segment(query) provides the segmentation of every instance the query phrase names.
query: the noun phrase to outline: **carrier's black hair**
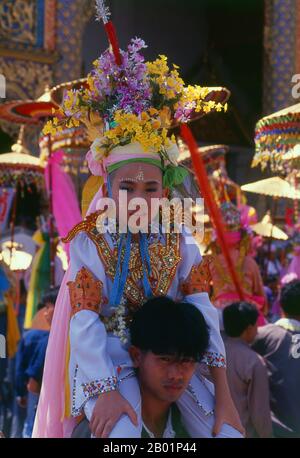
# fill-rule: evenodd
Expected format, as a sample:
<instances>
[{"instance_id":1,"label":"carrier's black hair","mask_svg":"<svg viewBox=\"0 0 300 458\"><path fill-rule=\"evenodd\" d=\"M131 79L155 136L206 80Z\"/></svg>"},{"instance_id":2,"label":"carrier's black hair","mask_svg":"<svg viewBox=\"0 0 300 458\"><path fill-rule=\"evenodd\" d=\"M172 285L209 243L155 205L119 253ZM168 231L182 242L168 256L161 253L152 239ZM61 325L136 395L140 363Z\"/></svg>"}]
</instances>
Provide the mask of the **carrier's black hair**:
<instances>
[{"instance_id":1,"label":"carrier's black hair","mask_svg":"<svg viewBox=\"0 0 300 458\"><path fill-rule=\"evenodd\" d=\"M150 351L158 355L173 355L179 358L191 358L197 361L201 360L208 346L209 340L209 329L202 314L194 305L184 302L176 302L166 296L149 299L134 315L130 328L131 344L137 347L143 351Z\"/></svg>"}]
</instances>

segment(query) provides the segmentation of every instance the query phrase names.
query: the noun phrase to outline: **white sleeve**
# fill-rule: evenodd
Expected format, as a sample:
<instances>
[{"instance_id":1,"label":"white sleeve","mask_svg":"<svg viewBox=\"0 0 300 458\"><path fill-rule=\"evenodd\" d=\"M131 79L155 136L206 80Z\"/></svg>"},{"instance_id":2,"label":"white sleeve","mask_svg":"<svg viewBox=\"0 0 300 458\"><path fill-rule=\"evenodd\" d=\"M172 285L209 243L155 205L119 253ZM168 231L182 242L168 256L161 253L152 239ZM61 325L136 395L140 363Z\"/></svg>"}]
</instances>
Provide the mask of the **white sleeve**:
<instances>
[{"instance_id":1,"label":"white sleeve","mask_svg":"<svg viewBox=\"0 0 300 458\"><path fill-rule=\"evenodd\" d=\"M89 420L92 413L93 399L102 393L116 388L116 380L114 367L107 351L107 335L105 327L99 317L98 313L85 309L78 312L73 315L70 321L70 380L72 384L72 415L77 417L82 411L85 406L85 412ZM80 233L72 242L70 248L70 257L71 279L73 281L82 267L86 267L93 275L98 280L103 281L103 293L107 293L106 288L105 275L103 267L95 246L85 233Z\"/></svg>"},{"instance_id":2,"label":"white sleeve","mask_svg":"<svg viewBox=\"0 0 300 458\"><path fill-rule=\"evenodd\" d=\"M209 328L210 336L209 348L205 354L202 362L203 362L210 366L221 367L226 367L225 346L220 333L218 313L216 308L212 304L209 298L208 293L204 292L199 293L189 294L184 297L184 300L196 306L202 313ZM197 266L201 263L202 257L198 246L192 235L185 230L182 235L180 247L181 253L181 261L179 267L179 279L180 283L186 282L191 272L192 268Z\"/></svg>"}]
</instances>

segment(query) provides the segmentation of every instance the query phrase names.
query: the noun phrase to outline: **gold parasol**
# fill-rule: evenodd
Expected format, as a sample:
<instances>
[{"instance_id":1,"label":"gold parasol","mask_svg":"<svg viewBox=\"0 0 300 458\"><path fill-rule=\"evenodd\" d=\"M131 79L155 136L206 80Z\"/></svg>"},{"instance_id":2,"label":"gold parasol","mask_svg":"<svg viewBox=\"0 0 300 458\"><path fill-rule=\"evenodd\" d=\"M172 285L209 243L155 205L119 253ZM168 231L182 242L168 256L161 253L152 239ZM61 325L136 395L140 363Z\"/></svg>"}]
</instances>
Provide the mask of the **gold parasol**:
<instances>
[{"instance_id":1,"label":"gold parasol","mask_svg":"<svg viewBox=\"0 0 300 458\"><path fill-rule=\"evenodd\" d=\"M287 198L295 200L300 198L300 192L286 180L276 176L240 186L243 191L275 197L280 198Z\"/></svg>"},{"instance_id":2,"label":"gold parasol","mask_svg":"<svg viewBox=\"0 0 300 458\"><path fill-rule=\"evenodd\" d=\"M296 147L293 148L285 154L283 155L282 160L285 161L290 161L299 160L300 156L300 143L294 146Z\"/></svg>"},{"instance_id":3,"label":"gold parasol","mask_svg":"<svg viewBox=\"0 0 300 458\"><path fill-rule=\"evenodd\" d=\"M12 249L8 247L1 251L0 255L0 259L4 261L6 265L10 268L11 271L25 271L30 267L32 260L33 256L25 251L14 248L12 248Z\"/></svg>"},{"instance_id":4,"label":"gold parasol","mask_svg":"<svg viewBox=\"0 0 300 458\"><path fill-rule=\"evenodd\" d=\"M287 153L289 153L296 145L300 143L300 103L298 103L263 118L257 122L255 130L255 138L256 152L254 156L252 166L256 166L260 164L264 169L269 161L272 170L275 170L281 167L282 161Z\"/></svg>"},{"instance_id":5,"label":"gold parasol","mask_svg":"<svg viewBox=\"0 0 300 458\"><path fill-rule=\"evenodd\" d=\"M205 163L209 163L213 161L217 161L225 157L225 154L229 152L229 147L226 145L209 145L203 146L198 148L198 153L201 154L205 162ZM179 147L180 153L178 161L180 163L191 162L191 157L190 152L186 145L180 139L178 143Z\"/></svg>"},{"instance_id":6,"label":"gold parasol","mask_svg":"<svg viewBox=\"0 0 300 458\"><path fill-rule=\"evenodd\" d=\"M12 150L11 152L0 155L0 186L15 186L20 182L26 183L28 185L34 183L36 184L37 188L41 189L44 185L44 170L39 158L32 156L23 144L24 130L24 126L22 126L20 130L19 137L17 143L12 146Z\"/></svg>"},{"instance_id":7,"label":"gold parasol","mask_svg":"<svg viewBox=\"0 0 300 458\"><path fill-rule=\"evenodd\" d=\"M18 100L5 103L0 106L0 119L2 119L19 124L35 124L40 125L52 116L54 110L58 108L56 104L51 99L50 87L46 87L45 92L38 100ZM8 179L17 180L17 183L30 182L34 181L38 187L44 187L44 177L43 168L39 159L37 165L36 158L31 157L26 150L24 152L24 147L19 151L12 151L15 153L26 154L25 158L20 156L11 158L15 161L22 160L21 164L17 162L9 163L9 168L7 162L4 163L0 174L2 184ZM55 269L54 258L55 254L54 241L55 240L54 233L53 207L52 196L52 168L50 164L49 169L49 211L50 241L51 287L54 287ZM16 214L16 193L15 195L12 222L12 243L14 235L14 221ZM49 134L48 139L48 144L49 158L51 155L51 138ZM24 127L22 127L20 133L23 139L23 133ZM22 140L19 143L19 150L22 145ZM10 169L14 170L12 174L9 173ZM22 163L27 161L27 165ZM34 172L31 167L35 168ZM8 159L4 157L4 161Z\"/></svg>"},{"instance_id":8,"label":"gold parasol","mask_svg":"<svg viewBox=\"0 0 300 458\"><path fill-rule=\"evenodd\" d=\"M257 223L251 226L251 227L255 233L262 236L279 240L286 240L288 239L288 235L286 233L276 226L272 224L270 215L271 214L267 213L260 222Z\"/></svg>"}]
</instances>

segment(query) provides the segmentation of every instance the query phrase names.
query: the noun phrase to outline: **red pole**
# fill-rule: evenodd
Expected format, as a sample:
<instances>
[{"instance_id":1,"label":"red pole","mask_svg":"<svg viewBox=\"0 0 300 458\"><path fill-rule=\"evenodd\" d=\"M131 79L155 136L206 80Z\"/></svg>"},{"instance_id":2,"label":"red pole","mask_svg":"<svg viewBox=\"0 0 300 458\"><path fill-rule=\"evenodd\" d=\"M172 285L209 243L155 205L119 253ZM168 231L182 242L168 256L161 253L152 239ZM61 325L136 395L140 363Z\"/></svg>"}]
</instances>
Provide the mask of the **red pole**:
<instances>
[{"instance_id":1,"label":"red pole","mask_svg":"<svg viewBox=\"0 0 300 458\"><path fill-rule=\"evenodd\" d=\"M113 21L108 21L105 25L104 23L105 30L110 44L111 44L115 58L117 65L121 65L122 61L118 40L115 28L112 22Z\"/></svg>"},{"instance_id":2,"label":"red pole","mask_svg":"<svg viewBox=\"0 0 300 458\"><path fill-rule=\"evenodd\" d=\"M244 300L244 295L234 267L226 241L224 231L224 227L220 211L215 202L207 175L202 157L198 153L198 146L189 127L185 124L181 124L181 135L189 147L193 165L202 193L207 205L209 213L214 224L219 242L233 282L240 299L240 300Z\"/></svg>"}]
</instances>

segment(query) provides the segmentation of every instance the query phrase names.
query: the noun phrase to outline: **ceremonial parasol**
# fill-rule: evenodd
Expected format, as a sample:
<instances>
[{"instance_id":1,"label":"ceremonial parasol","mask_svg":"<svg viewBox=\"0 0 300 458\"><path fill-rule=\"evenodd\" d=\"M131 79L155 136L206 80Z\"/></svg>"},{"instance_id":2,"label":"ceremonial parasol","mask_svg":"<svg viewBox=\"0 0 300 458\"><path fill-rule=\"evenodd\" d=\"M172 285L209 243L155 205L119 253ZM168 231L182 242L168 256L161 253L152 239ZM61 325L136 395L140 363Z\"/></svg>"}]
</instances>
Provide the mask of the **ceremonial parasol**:
<instances>
[{"instance_id":1,"label":"ceremonial parasol","mask_svg":"<svg viewBox=\"0 0 300 458\"><path fill-rule=\"evenodd\" d=\"M13 254L14 231L17 206L17 193L18 187L29 186L34 183L37 189L42 189L43 187L44 171L39 159L31 155L27 149L23 146L24 126L22 126L20 130L19 137L17 143L12 146L12 151L8 153L0 155L0 186L13 187L14 189L14 195L11 220L11 257Z\"/></svg>"},{"instance_id":2,"label":"ceremonial parasol","mask_svg":"<svg viewBox=\"0 0 300 458\"><path fill-rule=\"evenodd\" d=\"M283 163L283 167L287 175L287 179L298 191L299 187L299 182L300 174L299 170L300 164L300 143L296 144L289 152L285 153L282 159ZM299 215L298 201L294 199L294 220L297 224Z\"/></svg>"},{"instance_id":3,"label":"ceremonial parasol","mask_svg":"<svg viewBox=\"0 0 300 458\"><path fill-rule=\"evenodd\" d=\"M198 154L201 154L203 156L205 164L210 164L217 160L218 162L221 156L223 159L225 155L229 150L229 146L220 144L222 145L209 145L198 147ZM191 161L191 154L187 146L181 141L179 141L180 156L178 162L180 163L189 164Z\"/></svg>"},{"instance_id":4,"label":"ceremonial parasol","mask_svg":"<svg viewBox=\"0 0 300 458\"><path fill-rule=\"evenodd\" d=\"M32 255L36 254L37 244L32 237L32 232L25 229L21 227L17 227L15 231L14 238L14 248L19 248L28 253ZM11 246L11 237L8 230L3 235L0 240L0 250Z\"/></svg>"},{"instance_id":5,"label":"ceremonial parasol","mask_svg":"<svg viewBox=\"0 0 300 458\"><path fill-rule=\"evenodd\" d=\"M27 270L29 268L32 261L32 255L24 251L19 249L19 247L14 247L8 246L1 251L0 256L10 269L12 271L18 271L18 272Z\"/></svg>"},{"instance_id":6,"label":"ceremonial parasol","mask_svg":"<svg viewBox=\"0 0 300 458\"><path fill-rule=\"evenodd\" d=\"M252 167L259 165L259 163L263 170L269 162L273 171L281 165L284 157L284 155L294 148L295 145L300 143L300 103L296 104L286 108L263 118L256 123L255 138L256 152L253 159Z\"/></svg>"},{"instance_id":7,"label":"ceremonial parasol","mask_svg":"<svg viewBox=\"0 0 300 458\"><path fill-rule=\"evenodd\" d=\"M225 157L229 150L229 146L221 144L219 145L212 145L202 146L198 148L198 154L201 155L209 177L211 186L215 199L219 204L225 200L231 200L233 195L239 203L241 197L240 186L231 180L227 173ZM189 150L183 142L179 140L179 147L180 151L179 162L189 168L191 167L191 155Z\"/></svg>"},{"instance_id":8,"label":"ceremonial parasol","mask_svg":"<svg viewBox=\"0 0 300 458\"><path fill-rule=\"evenodd\" d=\"M10 186L15 187L19 184L25 185L35 184L38 189L43 188L44 176L44 168L39 158L32 156L23 144L24 134L24 125L20 129L19 135L17 143L12 146L12 151L8 153L0 154L0 186Z\"/></svg>"},{"instance_id":9,"label":"ceremonial parasol","mask_svg":"<svg viewBox=\"0 0 300 458\"><path fill-rule=\"evenodd\" d=\"M42 120L52 116L52 110L57 108L57 105L51 100L51 96L49 87L47 86L43 95L36 100L18 100L6 102L0 105L0 119L4 119L4 120L18 124L23 124L36 125L40 124Z\"/></svg>"},{"instance_id":10,"label":"ceremonial parasol","mask_svg":"<svg viewBox=\"0 0 300 458\"><path fill-rule=\"evenodd\" d=\"M271 214L267 213L260 222L257 223L253 225L251 225L251 227L255 233L264 237L271 238L279 240L286 240L288 239L288 235L286 233L276 226L272 224L270 215Z\"/></svg>"},{"instance_id":11,"label":"ceremonial parasol","mask_svg":"<svg viewBox=\"0 0 300 458\"><path fill-rule=\"evenodd\" d=\"M8 102L0 105L0 118L4 119L7 121L22 124L36 125L41 124L41 125L52 116L53 110L57 109L57 105L52 101L49 87L46 87L45 92L38 100L20 100ZM51 251L51 287L53 287L55 275L54 268L54 258L55 254L54 243L54 225L53 216L52 193L52 181L51 164L49 168L50 183L49 190L49 223L50 227ZM49 148L49 156L51 156L51 138L49 134L48 138Z\"/></svg>"},{"instance_id":12,"label":"ceremonial parasol","mask_svg":"<svg viewBox=\"0 0 300 458\"><path fill-rule=\"evenodd\" d=\"M270 196L275 198L273 211L272 212L275 219L277 207L277 202L278 198L287 198L291 199L295 201L300 199L300 191L299 191L287 181L279 177L272 177L267 179L262 180L252 183L244 185L240 188L244 191ZM269 254L271 249L271 239L273 238L273 234L271 230L269 248Z\"/></svg>"},{"instance_id":13,"label":"ceremonial parasol","mask_svg":"<svg viewBox=\"0 0 300 458\"><path fill-rule=\"evenodd\" d=\"M300 158L300 143L296 145L295 145L290 151L283 155L283 161L292 161L296 160Z\"/></svg>"},{"instance_id":14,"label":"ceremonial parasol","mask_svg":"<svg viewBox=\"0 0 300 458\"><path fill-rule=\"evenodd\" d=\"M300 199L300 192L286 180L276 176L251 183L243 185L241 188L243 191L265 195L274 197L279 198Z\"/></svg>"}]
</instances>

